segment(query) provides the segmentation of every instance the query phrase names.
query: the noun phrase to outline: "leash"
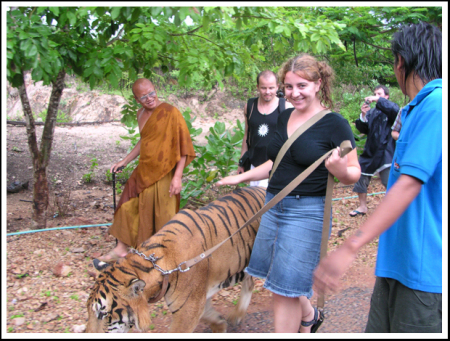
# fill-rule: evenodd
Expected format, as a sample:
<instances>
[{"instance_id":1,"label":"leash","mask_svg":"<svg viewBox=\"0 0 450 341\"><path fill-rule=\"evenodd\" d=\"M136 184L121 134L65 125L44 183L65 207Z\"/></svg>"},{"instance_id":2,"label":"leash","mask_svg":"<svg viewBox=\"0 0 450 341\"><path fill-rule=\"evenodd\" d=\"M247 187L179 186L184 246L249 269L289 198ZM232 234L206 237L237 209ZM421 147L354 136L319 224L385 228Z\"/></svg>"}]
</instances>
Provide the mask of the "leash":
<instances>
[{"instance_id":1,"label":"leash","mask_svg":"<svg viewBox=\"0 0 450 341\"><path fill-rule=\"evenodd\" d=\"M155 297L149 299L149 304L158 301L167 291L168 276L172 273L177 271L181 272L185 272L189 271L191 267L203 260L211 256L214 251L221 247L221 246L244 228L258 219L266 212L280 201L310 175L324 160L330 156L335 149L332 149L317 160L293 180L281 191L264 206L252 217L230 236L220 243L197 256L187 261L182 262L173 270L165 271L155 263L159 258L154 257L154 254L148 256L134 249L130 249L130 253L136 254L147 260L151 261L155 269L161 272L164 276L162 288L159 294ZM331 202L332 192L334 185L334 175L328 174L326 199L325 203L320 257L321 259L326 255L329 230L329 223L331 212ZM341 142L340 149L340 156L341 158L348 154L353 149L349 140ZM318 307L321 312L321 318L323 318L324 296L322 293L318 299Z\"/></svg>"},{"instance_id":2,"label":"leash","mask_svg":"<svg viewBox=\"0 0 450 341\"><path fill-rule=\"evenodd\" d=\"M227 238L218 244L197 256L187 261L180 263L177 268L169 271L165 271L155 264L158 259L151 255L148 257L134 249L130 251L139 255L152 262L155 268L164 275L163 286L159 294L154 298L149 299L150 303L155 302L165 295L169 274L176 271L184 272L189 271L192 266L209 257L219 248L230 239L244 228L258 219L266 212L280 201L293 190L313 172L324 160L330 156L335 149L332 149L317 160L293 180L236 231ZM328 172L327 184L323 223L321 243L320 260L326 255L327 249L329 230L329 223L331 216L331 205L332 193L334 185L334 176ZM323 110L312 117L295 131L287 141L283 145L278 154L271 172L270 179L274 173L277 167L286 152L295 140L305 131L324 116L331 112L328 110ZM342 158L346 155L353 149L350 141L346 140L340 144L340 157ZM322 293L318 298L317 305L322 320L324 317L323 311L324 305L324 296Z\"/></svg>"}]
</instances>

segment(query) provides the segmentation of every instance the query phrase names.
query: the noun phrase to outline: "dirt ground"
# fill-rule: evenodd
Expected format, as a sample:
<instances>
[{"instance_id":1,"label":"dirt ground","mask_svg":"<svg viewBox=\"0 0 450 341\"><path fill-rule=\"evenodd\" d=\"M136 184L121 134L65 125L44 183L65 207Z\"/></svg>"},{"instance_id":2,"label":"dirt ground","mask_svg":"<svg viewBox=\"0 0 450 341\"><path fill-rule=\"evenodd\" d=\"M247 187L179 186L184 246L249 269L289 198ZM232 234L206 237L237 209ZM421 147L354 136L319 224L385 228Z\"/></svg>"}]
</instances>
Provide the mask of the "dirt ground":
<instances>
[{"instance_id":1,"label":"dirt ground","mask_svg":"<svg viewBox=\"0 0 450 341\"><path fill-rule=\"evenodd\" d=\"M100 125L75 127L56 126L52 155L48 171L51 190L50 207L48 217L48 228L61 228L57 230L10 235L31 228L32 171L30 158L25 136L25 128L8 125L6 131L7 184L17 181L29 181L29 187L17 193L7 194L5 228L1 229L6 242L6 265L3 269L3 284L7 295L2 297L2 304L6 309L6 333L70 333L82 331L87 319L86 302L96 274L91 261L113 247L116 241L106 234L107 226L88 226L111 223L113 215L113 192L111 183L105 181L105 172L115 162L126 155L129 145L119 137L128 131L118 122ZM367 318L371 293L374 282L374 270L377 242L376 240L362 250L352 267L342 280L342 286L338 292L326 297L325 308L326 319L318 333L358 333L363 332ZM371 214L382 198L383 193L368 197L369 215L352 218L347 214L358 205L350 188L337 184L334 191L333 212L333 229L329 244L329 250L334 249ZM227 329L233 333L273 333L273 314L271 310L271 293L263 288L261 280L256 280L256 286L246 319L240 326ZM161 301L152 308L153 323L151 333L167 332L171 317L165 302ZM228 314L239 291L237 287L221 290L213 299L215 308L224 314ZM99 165L91 183L83 183L82 176L89 172L92 158L96 158ZM379 193L385 191L376 177L369 186L369 193ZM195 123L207 130L216 119L204 117ZM210 333L209 327L200 323L196 328L195 333ZM65 210L65 215L57 214L57 201ZM63 276L55 276L54 271L58 268L63 270ZM41 137L42 128L37 126L37 134ZM222 117L219 119L231 121L234 117ZM338 231L346 229L342 236L338 236Z\"/></svg>"}]
</instances>

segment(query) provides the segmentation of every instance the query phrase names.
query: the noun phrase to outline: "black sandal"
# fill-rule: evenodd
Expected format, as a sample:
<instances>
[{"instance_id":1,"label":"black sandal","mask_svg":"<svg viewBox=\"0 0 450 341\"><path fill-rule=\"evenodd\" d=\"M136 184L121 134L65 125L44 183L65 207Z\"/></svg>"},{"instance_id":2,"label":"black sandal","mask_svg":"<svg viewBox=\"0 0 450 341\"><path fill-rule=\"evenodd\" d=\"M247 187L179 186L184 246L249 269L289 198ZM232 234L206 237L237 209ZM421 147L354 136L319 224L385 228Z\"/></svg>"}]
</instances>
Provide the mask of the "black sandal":
<instances>
[{"instance_id":1,"label":"black sandal","mask_svg":"<svg viewBox=\"0 0 450 341\"><path fill-rule=\"evenodd\" d=\"M314 316L313 320L307 322L303 321L301 321L301 325L305 327L308 327L312 325L311 329L311 333L315 333L323 322L324 318L324 316L323 311L320 311L320 315L319 316L319 312L315 306L314 308Z\"/></svg>"}]
</instances>

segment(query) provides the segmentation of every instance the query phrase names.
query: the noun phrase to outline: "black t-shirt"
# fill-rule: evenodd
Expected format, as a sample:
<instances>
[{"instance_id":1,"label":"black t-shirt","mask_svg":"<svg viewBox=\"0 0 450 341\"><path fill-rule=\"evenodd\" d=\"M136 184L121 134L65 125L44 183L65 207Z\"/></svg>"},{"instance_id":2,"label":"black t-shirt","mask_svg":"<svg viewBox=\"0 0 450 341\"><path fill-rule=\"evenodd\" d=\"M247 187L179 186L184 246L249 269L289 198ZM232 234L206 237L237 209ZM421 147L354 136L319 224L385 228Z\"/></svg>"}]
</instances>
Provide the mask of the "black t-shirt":
<instances>
[{"instance_id":1,"label":"black t-shirt","mask_svg":"<svg viewBox=\"0 0 450 341\"><path fill-rule=\"evenodd\" d=\"M268 160L267 153L267 146L275 133L277 125L278 117L281 112L280 103L285 99L279 99L279 105L273 112L268 115L264 115L259 112L256 98L254 100L253 111L248 122L249 142L250 147L249 152L251 164L256 167L264 163Z\"/></svg>"},{"instance_id":2,"label":"black t-shirt","mask_svg":"<svg viewBox=\"0 0 450 341\"><path fill-rule=\"evenodd\" d=\"M337 113L332 112L326 115L312 126L299 137L290 147L279 164L268 185L267 191L275 195L277 194L302 172L327 152L340 145L343 140L350 140L353 148L355 148L355 142L351 128L347 120ZM325 196L328 175L328 171L325 166L324 161L323 163L315 170L294 190L288 195L315 196ZM279 116L277 124L277 129L267 149L268 158L275 162L276 157L282 146L288 140L287 129L287 124L294 107L286 110Z\"/></svg>"}]
</instances>

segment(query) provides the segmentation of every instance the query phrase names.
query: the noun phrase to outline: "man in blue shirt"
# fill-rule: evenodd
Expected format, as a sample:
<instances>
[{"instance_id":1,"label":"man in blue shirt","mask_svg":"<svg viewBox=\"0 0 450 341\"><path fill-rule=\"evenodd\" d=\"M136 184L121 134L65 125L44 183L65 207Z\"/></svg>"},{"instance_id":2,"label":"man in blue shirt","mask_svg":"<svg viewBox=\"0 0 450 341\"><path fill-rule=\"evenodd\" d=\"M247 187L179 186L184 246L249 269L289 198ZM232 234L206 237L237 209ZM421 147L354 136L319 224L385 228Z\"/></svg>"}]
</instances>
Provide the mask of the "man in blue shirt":
<instances>
[{"instance_id":1,"label":"man in blue shirt","mask_svg":"<svg viewBox=\"0 0 450 341\"><path fill-rule=\"evenodd\" d=\"M425 23L402 26L393 36L392 49L395 58L394 71L401 90L411 101L401 112L402 127L397 143L389 178L387 193L383 201L355 234L345 241L343 245L321 262L315 272L315 287L320 292L337 288L340 278L356 257L358 250L380 234L376 269L375 273L377 277L372 297L366 332L427 333L442 333L442 327L442 58L442 35L438 28Z\"/></svg>"}]
</instances>

